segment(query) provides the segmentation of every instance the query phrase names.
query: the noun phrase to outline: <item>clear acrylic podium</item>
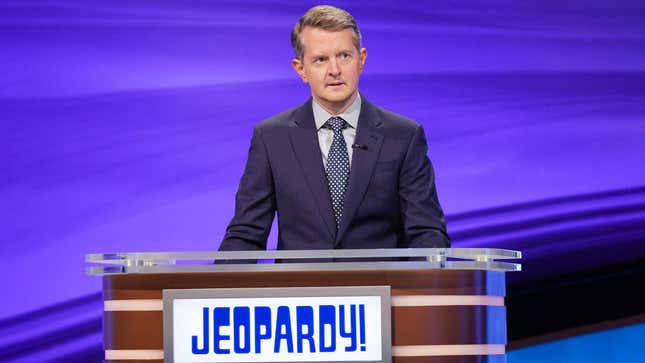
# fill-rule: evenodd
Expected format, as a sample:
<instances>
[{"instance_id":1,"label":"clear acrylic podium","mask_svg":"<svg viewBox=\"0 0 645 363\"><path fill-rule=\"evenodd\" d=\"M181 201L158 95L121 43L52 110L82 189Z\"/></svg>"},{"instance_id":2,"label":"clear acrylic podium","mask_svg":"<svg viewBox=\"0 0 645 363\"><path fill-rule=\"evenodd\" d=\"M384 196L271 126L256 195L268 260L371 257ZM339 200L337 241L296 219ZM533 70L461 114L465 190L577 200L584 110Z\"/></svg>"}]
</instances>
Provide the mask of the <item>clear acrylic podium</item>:
<instances>
[{"instance_id":1,"label":"clear acrylic podium","mask_svg":"<svg viewBox=\"0 0 645 363\"><path fill-rule=\"evenodd\" d=\"M162 298L164 290L254 288L332 287L388 286L390 290L391 322L391 347L386 361L398 363L506 362L506 343L505 272L521 271L521 265L504 260L521 258L521 252L501 249L449 248L445 249L381 249L274 251L114 253L86 255L87 274L103 277L104 315L103 322L105 357L106 362L122 363L129 362L172 362L164 352L164 307ZM271 259L287 260L291 263L261 263Z\"/></svg>"}]
</instances>

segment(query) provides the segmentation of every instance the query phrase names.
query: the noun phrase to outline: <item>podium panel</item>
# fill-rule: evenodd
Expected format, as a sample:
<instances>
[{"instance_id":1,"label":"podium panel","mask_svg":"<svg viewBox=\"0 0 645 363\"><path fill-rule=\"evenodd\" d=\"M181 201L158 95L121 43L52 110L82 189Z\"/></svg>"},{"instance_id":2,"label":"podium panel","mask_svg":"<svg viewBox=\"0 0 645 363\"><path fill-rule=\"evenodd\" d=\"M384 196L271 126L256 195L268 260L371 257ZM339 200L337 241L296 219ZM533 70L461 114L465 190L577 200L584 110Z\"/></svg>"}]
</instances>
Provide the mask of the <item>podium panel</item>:
<instances>
[{"instance_id":1,"label":"podium panel","mask_svg":"<svg viewBox=\"0 0 645 363\"><path fill-rule=\"evenodd\" d=\"M520 270L519 264L495 261L499 259L520 258L519 252L502 250L462 249L421 249L415 250L361 250L350 252L339 250L318 254L314 251L298 251L308 258L354 258L353 253L372 259L382 257L411 258L424 256L425 260L391 261L264 264L231 264L193 263L197 259L225 258L236 260L243 258L293 258L295 251L272 251L259 253L209 253L88 255L88 262L104 264L108 267L90 267L89 274L103 275L104 315L104 342L106 362L173 362L173 357L164 351L164 292L187 291L198 289L227 289L227 294L255 289L276 291L282 289L314 287L354 288L369 287L388 287L390 295L386 297L391 321L387 322L391 339L387 361L398 363L439 362L505 362L506 329L505 286L505 272ZM292 359L280 362L301 361L295 354ZM193 261L183 266L178 260Z\"/></svg>"}]
</instances>

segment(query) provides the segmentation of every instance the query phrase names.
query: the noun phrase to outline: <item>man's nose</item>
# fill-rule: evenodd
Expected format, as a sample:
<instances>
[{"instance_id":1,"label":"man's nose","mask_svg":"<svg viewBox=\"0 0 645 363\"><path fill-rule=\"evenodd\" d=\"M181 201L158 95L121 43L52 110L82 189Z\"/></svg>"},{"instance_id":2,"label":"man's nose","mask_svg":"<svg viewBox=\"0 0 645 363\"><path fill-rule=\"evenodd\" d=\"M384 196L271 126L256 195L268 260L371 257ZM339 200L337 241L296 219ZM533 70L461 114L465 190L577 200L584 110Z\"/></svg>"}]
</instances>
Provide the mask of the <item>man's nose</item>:
<instances>
[{"instance_id":1,"label":"man's nose","mask_svg":"<svg viewBox=\"0 0 645 363\"><path fill-rule=\"evenodd\" d=\"M334 58L332 58L329 63L328 71L330 76L338 76L340 73L341 72L340 67L337 60Z\"/></svg>"}]
</instances>

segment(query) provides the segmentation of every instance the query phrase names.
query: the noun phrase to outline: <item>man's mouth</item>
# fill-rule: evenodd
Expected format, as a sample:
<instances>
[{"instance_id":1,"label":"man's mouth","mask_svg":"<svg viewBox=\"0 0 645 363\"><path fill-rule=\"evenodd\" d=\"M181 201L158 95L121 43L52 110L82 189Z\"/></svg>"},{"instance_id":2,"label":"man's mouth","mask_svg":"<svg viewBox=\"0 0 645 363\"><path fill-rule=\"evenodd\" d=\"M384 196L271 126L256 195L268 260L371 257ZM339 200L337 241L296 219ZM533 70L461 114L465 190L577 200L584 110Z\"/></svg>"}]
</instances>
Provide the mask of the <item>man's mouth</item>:
<instances>
[{"instance_id":1,"label":"man's mouth","mask_svg":"<svg viewBox=\"0 0 645 363\"><path fill-rule=\"evenodd\" d=\"M330 83L326 86L331 87L338 87L344 85L344 83L342 82L333 82L335 83Z\"/></svg>"}]
</instances>

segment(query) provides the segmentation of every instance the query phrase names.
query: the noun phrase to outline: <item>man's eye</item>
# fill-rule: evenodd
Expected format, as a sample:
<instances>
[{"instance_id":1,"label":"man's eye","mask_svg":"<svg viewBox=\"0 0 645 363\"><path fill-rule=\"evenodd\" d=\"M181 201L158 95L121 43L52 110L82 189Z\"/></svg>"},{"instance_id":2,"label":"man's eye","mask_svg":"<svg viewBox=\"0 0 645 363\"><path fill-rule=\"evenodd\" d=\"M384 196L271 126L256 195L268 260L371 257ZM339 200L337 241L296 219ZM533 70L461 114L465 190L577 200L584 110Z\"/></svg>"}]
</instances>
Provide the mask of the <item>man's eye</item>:
<instances>
[{"instance_id":1,"label":"man's eye","mask_svg":"<svg viewBox=\"0 0 645 363\"><path fill-rule=\"evenodd\" d=\"M320 57L318 58L317 58L313 61L316 63L322 63L326 60L324 58Z\"/></svg>"}]
</instances>

